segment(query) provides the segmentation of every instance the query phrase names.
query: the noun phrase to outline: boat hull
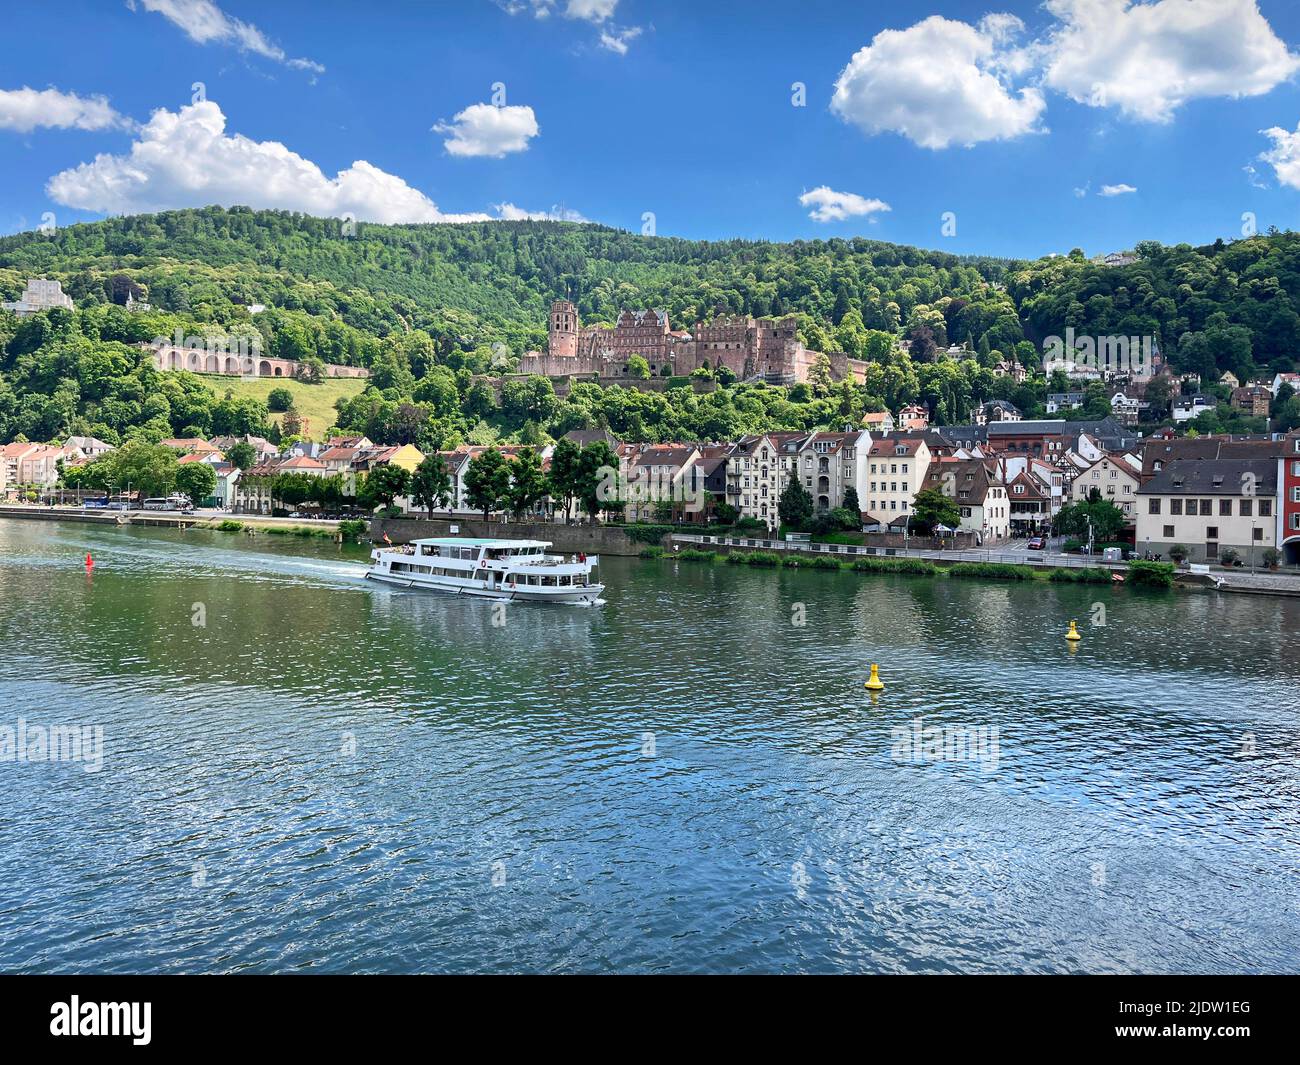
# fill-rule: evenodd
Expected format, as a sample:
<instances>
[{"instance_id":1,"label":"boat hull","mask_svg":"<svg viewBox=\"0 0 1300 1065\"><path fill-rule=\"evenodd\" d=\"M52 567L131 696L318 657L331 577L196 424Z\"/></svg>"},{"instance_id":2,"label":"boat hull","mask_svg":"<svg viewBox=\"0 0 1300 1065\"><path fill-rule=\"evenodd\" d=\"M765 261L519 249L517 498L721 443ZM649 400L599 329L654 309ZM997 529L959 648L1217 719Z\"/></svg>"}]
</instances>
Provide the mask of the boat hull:
<instances>
[{"instance_id":1,"label":"boat hull","mask_svg":"<svg viewBox=\"0 0 1300 1065\"><path fill-rule=\"evenodd\" d=\"M581 587L543 590L535 587L495 587L467 584L452 585L423 579L418 575L392 574L371 570L366 573L367 579L399 588L432 592L441 594L506 602L537 602L590 605L598 602L605 587L599 583Z\"/></svg>"}]
</instances>

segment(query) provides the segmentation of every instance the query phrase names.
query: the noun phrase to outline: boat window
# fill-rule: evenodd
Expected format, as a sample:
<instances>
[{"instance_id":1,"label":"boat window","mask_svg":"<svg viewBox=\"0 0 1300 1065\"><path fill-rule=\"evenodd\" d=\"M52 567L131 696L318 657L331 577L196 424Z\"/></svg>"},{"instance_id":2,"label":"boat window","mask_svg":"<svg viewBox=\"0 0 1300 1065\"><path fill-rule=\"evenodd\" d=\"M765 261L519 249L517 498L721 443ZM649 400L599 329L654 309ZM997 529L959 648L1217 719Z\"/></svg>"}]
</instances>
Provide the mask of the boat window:
<instances>
[{"instance_id":1,"label":"boat window","mask_svg":"<svg viewBox=\"0 0 1300 1065\"><path fill-rule=\"evenodd\" d=\"M425 556L431 556L435 554L435 550L432 546L424 545L421 549L421 554Z\"/></svg>"},{"instance_id":2,"label":"boat window","mask_svg":"<svg viewBox=\"0 0 1300 1065\"><path fill-rule=\"evenodd\" d=\"M570 576L564 575L559 577L559 586L571 586L571 581Z\"/></svg>"},{"instance_id":3,"label":"boat window","mask_svg":"<svg viewBox=\"0 0 1300 1065\"><path fill-rule=\"evenodd\" d=\"M557 578L553 576L543 576L541 579L542 586L551 587L555 587Z\"/></svg>"}]
</instances>

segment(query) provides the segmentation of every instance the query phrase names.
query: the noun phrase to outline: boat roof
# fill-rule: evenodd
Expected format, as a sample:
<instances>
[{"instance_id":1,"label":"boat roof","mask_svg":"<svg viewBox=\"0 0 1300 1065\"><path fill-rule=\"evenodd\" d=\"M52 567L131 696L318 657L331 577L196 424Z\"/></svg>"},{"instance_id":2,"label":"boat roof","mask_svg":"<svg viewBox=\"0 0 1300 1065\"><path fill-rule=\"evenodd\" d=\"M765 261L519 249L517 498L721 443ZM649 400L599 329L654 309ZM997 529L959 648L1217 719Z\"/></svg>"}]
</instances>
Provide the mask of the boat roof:
<instances>
[{"instance_id":1,"label":"boat roof","mask_svg":"<svg viewBox=\"0 0 1300 1065\"><path fill-rule=\"evenodd\" d=\"M473 547L489 547L498 548L511 547L550 546L550 542L537 540L492 538L456 537L426 538L413 540L412 543L422 545Z\"/></svg>"}]
</instances>

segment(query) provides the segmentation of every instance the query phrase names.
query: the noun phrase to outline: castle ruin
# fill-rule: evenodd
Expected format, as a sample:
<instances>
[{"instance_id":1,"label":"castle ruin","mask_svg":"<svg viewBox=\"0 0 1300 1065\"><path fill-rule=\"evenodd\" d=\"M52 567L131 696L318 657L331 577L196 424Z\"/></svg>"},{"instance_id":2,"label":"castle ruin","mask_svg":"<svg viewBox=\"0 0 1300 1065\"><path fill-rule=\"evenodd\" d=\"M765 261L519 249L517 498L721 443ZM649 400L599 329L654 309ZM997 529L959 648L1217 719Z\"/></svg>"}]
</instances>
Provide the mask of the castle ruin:
<instances>
[{"instance_id":1,"label":"castle ruin","mask_svg":"<svg viewBox=\"0 0 1300 1065\"><path fill-rule=\"evenodd\" d=\"M622 311L614 326L582 326L574 303L559 299L552 304L548 325L548 353L529 352L523 356L518 373L552 376L585 375L603 379L629 378L628 359L639 354L649 363L651 377L685 376L700 368L715 370L725 366L740 380L762 380L772 384L806 383L820 353L806 349L798 337L795 317L772 320L747 317L718 317L709 322L697 322L693 331L673 330L664 310ZM849 379L859 384L864 380L866 364L841 353L827 354L832 380Z\"/></svg>"}]
</instances>

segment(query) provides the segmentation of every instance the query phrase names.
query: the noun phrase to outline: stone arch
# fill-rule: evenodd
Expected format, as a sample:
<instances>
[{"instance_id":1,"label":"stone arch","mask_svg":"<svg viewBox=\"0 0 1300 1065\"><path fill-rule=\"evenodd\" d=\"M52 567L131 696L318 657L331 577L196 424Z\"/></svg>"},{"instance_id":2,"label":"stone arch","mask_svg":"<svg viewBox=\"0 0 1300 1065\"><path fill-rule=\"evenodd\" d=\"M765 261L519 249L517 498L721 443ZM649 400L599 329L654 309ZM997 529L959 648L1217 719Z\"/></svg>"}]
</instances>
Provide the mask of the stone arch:
<instances>
[{"instance_id":1,"label":"stone arch","mask_svg":"<svg viewBox=\"0 0 1300 1065\"><path fill-rule=\"evenodd\" d=\"M205 362L205 371L211 373L218 373L220 369L220 365L218 357L214 354L209 354Z\"/></svg>"},{"instance_id":2,"label":"stone arch","mask_svg":"<svg viewBox=\"0 0 1300 1065\"><path fill-rule=\"evenodd\" d=\"M235 374L239 373L238 361L234 356L230 356L226 357L225 370L226 374Z\"/></svg>"},{"instance_id":3,"label":"stone arch","mask_svg":"<svg viewBox=\"0 0 1300 1065\"><path fill-rule=\"evenodd\" d=\"M180 353L174 349L170 352L169 361L171 370L180 370L182 367L182 359Z\"/></svg>"},{"instance_id":4,"label":"stone arch","mask_svg":"<svg viewBox=\"0 0 1300 1065\"><path fill-rule=\"evenodd\" d=\"M277 365L274 368L274 376L279 377L283 376L283 371L281 366Z\"/></svg>"},{"instance_id":5,"label":"stone arch","mask_svg":"<svg viewBox=\"0 0 1300 1065\"><path fill-rule=\"evenodd\" d=\"M262 360L258 365L258 374L262 376L271 376L271 364L266 360Z\"/></svg>"},{"instance_id":6,"label":"stone arch","mask_svg":"<svg viewBox=\"0 0 1300 1065\"><path fill-rule=\"evenodd\" d=\"M188 367L191 371L196 372L200 371L201 367L201 355L196 351L190 351L188 358Z\"/></svg>"}]
</instances>

